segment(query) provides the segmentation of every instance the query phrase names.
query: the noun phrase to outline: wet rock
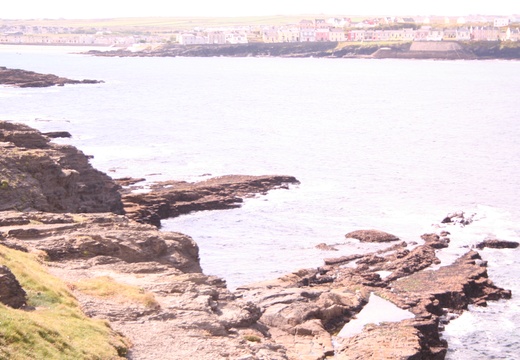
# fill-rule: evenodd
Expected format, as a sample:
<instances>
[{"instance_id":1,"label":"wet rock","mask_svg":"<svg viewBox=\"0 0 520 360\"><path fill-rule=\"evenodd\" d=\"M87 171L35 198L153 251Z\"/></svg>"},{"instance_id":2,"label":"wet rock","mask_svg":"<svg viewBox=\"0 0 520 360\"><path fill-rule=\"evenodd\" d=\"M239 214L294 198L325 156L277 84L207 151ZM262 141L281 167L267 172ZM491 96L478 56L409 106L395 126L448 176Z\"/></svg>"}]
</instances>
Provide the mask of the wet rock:
<instances>
[{"instance_id":1,"label":"wet rock","mask_svg":"<svg viewBox=\"0 0 520 360\"><path fill-rule=\"evenodd\" d=\"M240 206L244 198L251 197L257 194L262 194L272 189L286 188L287 184L299 184L298 180L290 176L258 176L228 175L194 183L171 181L156 183L151 186L151 191L146 193L128 193L123 196L124 205L127 216L137 221L154 225L160 227L161 219L170 218L196 211L224 209L236 208Z\"/></svg>"},{"instance_id":2,"label":"wet rock","mask_svg":"<svg viewBox=\"0 0 520 360\"><path fill-rule=\"evenodd\" d=\"M446 237L441 238L439 235L435 234L424 234L420 237L426 242L424 243L436 249L440 249L445 248L449 246L450 239Z\"/></svg>"},{"instance_id":3,"label":"wet rock","mask_svg":"<svg viewBox=\"0 0 520 360\"><path fill-rule=\"evenodd\" d=\"M513 241L502 240L494 239L489 239L481 242L476 245L476 248L481 249L485 248L485 247L489 248L500 249L513 249L518 247L520 243Z\"/></svg>"},{"instance_id":4,"label":"wet rock","mask_svg":"<svg viewBox=\"0 0 520 360\"><path fill-rule=\"evenodd\" d=\"M128 187L136 184L140 182L142 182L146 180L145 178L139 178L125 177L123 178L115 179L114 181L123 187Z\"/></svg>"},{"instance_id":5,"label":"wet rock","mask_svg":"<svg viewBox=\"0 0 520 360\"><path fill-rule=\"evenodd\" d=\"M338 251L338 249L333 246L329 245L328 245L325 243L321 243L315 246L315 247L320 250L327 251Z\"/></svg>"},{"instance_id":6,"label":"wet rock","mask_svg":"<svg viewBox=\"0 0 520 360\"><path fill-rule=\"evenodd\" d=\"M46 132L42 134L50 138L69 138L73 136L68 132L66 131L56 131L52 132Z\"/></svg>"},{"instance_id":7,"label":"wet rock","mask_svg":"<svg viewBox=\"0 0 520 360\"><path fill-rule=\"evenodd\" d=\"M468 225L472 223L476 214L473 214L467 217L463 211L458 211L460 212L451 213L446 216L441 222L442 223L455 223L459 224L463 226Z\"/></svg>"},{"instance_id":8,"label":"wet rock","mask_svg":"<svg viewBox=\"0 0 520 360\"><path fill-rule=\"evenodd\" d=\"M353 238L358 240L362 242L387 242L396 241L400 239L396 236L382 231L376 230L358 230L356 231L350 232L345 235L346 238Z\"/></svg>"}]
</instances>

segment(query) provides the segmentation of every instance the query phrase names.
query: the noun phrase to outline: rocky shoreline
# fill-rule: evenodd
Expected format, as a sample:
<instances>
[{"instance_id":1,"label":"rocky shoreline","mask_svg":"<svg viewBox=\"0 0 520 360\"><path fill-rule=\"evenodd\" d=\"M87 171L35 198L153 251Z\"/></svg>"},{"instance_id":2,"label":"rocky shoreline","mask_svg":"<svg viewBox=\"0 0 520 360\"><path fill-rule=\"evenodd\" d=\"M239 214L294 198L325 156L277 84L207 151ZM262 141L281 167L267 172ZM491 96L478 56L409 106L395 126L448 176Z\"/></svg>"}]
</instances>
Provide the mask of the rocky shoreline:
<instances>
[{"instance_id":1,"label":"rocky shoreline","mask_svg":"<svg viewBox=\"0 0 520 360\"><path fill-rule=\"evenodd\" d=\"M487 302L511 297L511 292L495 286L488 276L485 262L473 248L453 263L440 268L436 253L451 244L448 228L436 233L421 235L415 244L407 244L394 235L369 229L347 233L346 237L362 241L387 243L386 247L373 253L324 259L324 265L318 268L300 270L273 280L244 285L231 293L223 279L205 275L201 269L197 245L188 235L159 231L160 219L189 212L240 206L241 199L298 183L293 176L231 176L212 179L200 183L168 182L156 184L147 192L137 194L131 190L137 183L131 179L116 181L89 166L87 156L71 146L53 144L47 136L24 125L0 121L1 174L0 199L0 246L22 252L39 252L45 254L48 270L66 283L87 316L108 320L112 328L125 336L133 344L125 358L132 359L274 359L444 359L449 344L440 337L444 324L471 305L486 306ZM337 336L341 328L355 318L370 300L371 294L375 294L410 312L414 317L402 321L368 325L358 334L348 337ZM144 303L115 296L104 297L83 291L80 284L91 279L100 279L139 288L150 300ZM0 279L0 300L8 306L24 308L27 297L7 269L2 268ZM512 248L515 244L489 241L481 246ZM457 226L458 216L448 216L444 226Z\"/></svg>"},{"instance_id":2,"label":"rocky shoreline","mask_svg":"<svg viewBox=\"0 0 520 360\"><path fill-rule=\"evenodd\" d=\"M24 88L33 87L40 87L63 86L67 84L94 84L101 83L104 81L86 79L82 80L74 80L50 74L44 74L18 69L11 69L0 66L0 84L16 87Z\"/></svg>"},{"instance_id":3,"label":"rocky shoreline","mask_svg":"<svg viewBox=\"0 0 520 360\"><path fill-rule=\"evenodd\" d=\"M324 58L359 58L382 59L390 58L411 59L466 60L480 60L499 59L516 60L520 59L520 47L516 43L486 42L467 42L443 41L441 42L406 42L384 43L370 42L356 43L320 42L298 43L261 43L210 45L189 45L167 44L138 51L132 51L124 49L105 51L92 50L87 53L92 55L108 57L237 57L292 57L301 58L305 57Z\"/></svg>"}]
</instances>

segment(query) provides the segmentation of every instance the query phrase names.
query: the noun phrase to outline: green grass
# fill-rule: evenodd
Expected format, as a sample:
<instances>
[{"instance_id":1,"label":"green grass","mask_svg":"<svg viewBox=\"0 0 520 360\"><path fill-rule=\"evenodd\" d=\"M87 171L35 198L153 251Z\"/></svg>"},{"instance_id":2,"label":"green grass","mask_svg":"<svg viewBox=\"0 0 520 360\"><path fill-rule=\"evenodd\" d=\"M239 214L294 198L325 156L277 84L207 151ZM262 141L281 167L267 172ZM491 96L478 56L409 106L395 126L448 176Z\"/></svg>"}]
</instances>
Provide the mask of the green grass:
<instances>
[{"instance_id":1,"label":"green grass","mask_svg":"<svg viewBox=\"0 0 520 360\"><path fill-rule=\"evenodd\" d=\"M74 283L73 285L77 290L90 295L105 298L110 298L122 303L129 302L138 302L150 308L154 308L159 306L152 293L146 292L142 289L138 287L119 283L109 276L103 276L84 280Z\"/></svg>"},{"instance_id":2,"label":"green grass","mask_svg":"<svg viewBox=\"0 0 520 360\"><path fill-rule=\"evenodd\" d=\"M146 29L151 31L192 29L196 27L207 27L253 25L251 26L297 24L303 19L329 18L334 15L314 14L304 14L302 15L249 16L237 17L143 17L121 18L97 19L44 19L22 20L10 20L0 19L0 25L17 25L22 24L28 26L56 26L88 29L95 28L105 28L115 31L142 31ZM335 17L340 17L340 15L335 15Z\"/></svg>"},{"instance_id":3,"label":"green grass","mask_svg":"<svg viewBox=\"0 0 520 360\"><path fill-rule=\"evenodd\" d=\"M128 342L110 328L107 322L86 317L82 312L78 303L72 295L64 282L48 273L40 256L21 252L0 246L0 264L9 267L27 293L28 297L28 305L35 309L31 310L13 309L0 303L0 359L12 360L39 359L51 360L56 359L97 359L101 360L120 359L126 355L128 348Z\"/></svg>"}]
</instances>

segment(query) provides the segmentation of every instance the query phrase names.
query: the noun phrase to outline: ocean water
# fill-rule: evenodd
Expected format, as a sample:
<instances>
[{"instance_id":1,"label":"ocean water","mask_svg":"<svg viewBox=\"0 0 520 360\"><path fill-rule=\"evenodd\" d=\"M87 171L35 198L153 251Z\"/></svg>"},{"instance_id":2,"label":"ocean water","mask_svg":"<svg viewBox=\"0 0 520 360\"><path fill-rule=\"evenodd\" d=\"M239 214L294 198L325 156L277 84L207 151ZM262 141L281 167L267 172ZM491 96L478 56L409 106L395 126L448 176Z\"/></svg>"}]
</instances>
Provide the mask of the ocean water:
<instances>
[{"instance_id":1,"label":"ocean water","mask_svg":"<svg viewBox=\"0 0 520 360\"><path fill-rule=\"evenodd\" d=\"M273 278L303 267L321 266L324 258L375 250L377 246L358 243L344 238L344 234L355 229L375 228L396 234L406 241L420 241L420 234L439 230L439 224L446 214L459 210L476 219L466 227L448 226L452 241L450 248L438 252L444 266L487 237L520 241L519 136L520 61L443 61L336 59L225 58L98 58L76 53L85 49L69 48L0 46L0 66L50 73L71 78L105 80L103 84L31 89L0 88L0 119L23 122L44 131L67 130L74 137L55 141L71 144L94 156L91 164L115 178L126 176L144 177L151 181L174 179L193 181L226 174L284 174L296 176L302 184L247 200L240 209L196 213L163 221L163 229L189 233L199 244L203 271L225 278L231 290L244 283ZM520 352L520 344L514 330L520 325L520 286L515 279L520 275L519 250L484 250L479 252L489 263L489 275L497 285L513 290L513 300L492 303L486 308L474 308L450 324L444 334L450 344L449 359L510 359ZM320 251L314 247L323 242L337 247L338 251Z\"/></svg>"}]
</instances>

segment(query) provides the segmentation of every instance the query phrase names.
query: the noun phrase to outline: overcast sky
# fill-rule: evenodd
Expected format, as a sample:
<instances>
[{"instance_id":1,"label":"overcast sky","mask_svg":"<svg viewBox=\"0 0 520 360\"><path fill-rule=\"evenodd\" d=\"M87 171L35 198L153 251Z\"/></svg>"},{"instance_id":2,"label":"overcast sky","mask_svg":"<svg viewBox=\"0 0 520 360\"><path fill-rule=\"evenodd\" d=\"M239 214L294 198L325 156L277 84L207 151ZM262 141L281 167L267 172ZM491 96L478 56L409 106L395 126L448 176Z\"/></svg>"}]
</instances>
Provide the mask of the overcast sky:
<instances>
[{"instance_id":1,"label":"overcast sky","mask_svg":"<svg viewBox=\"0 0 520 360\"><path fill-rule=\"evenodd\" d=\"M494 15L511 15L515 13L520 13L520 6L517 0L471 0L463 1L447 0L425 1L395 0L382 0L346 1L336 0L259 0L255 1L233 0L180 0L168 2L164 0L85 0L81 1L61 0L6 0L0 9L0 19L56 18L82 19L95 18L157 16L209 16L284 15L319 14L332 15L435 15L462 16L471 14Z\"/></svg>"}]
</instances>

